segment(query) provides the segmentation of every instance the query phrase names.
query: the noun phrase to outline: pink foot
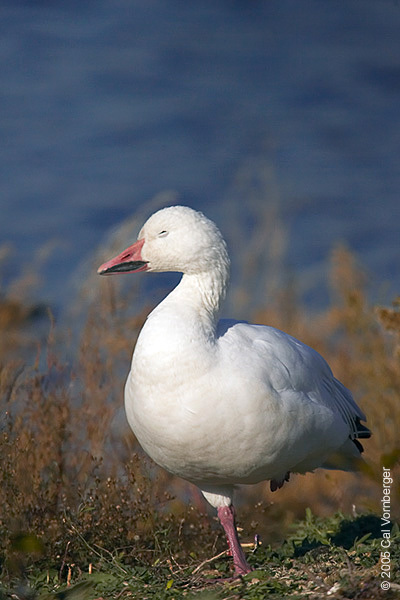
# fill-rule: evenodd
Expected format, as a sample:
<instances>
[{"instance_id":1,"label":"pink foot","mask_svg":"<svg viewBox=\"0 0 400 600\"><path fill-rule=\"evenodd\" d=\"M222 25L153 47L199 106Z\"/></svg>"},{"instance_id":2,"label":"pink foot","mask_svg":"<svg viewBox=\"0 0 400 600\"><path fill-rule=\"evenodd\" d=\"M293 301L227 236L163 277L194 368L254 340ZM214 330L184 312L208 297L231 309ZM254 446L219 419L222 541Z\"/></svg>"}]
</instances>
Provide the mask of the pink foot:
<instances>
[{"instance_id":1,"label":"pink foot","mask_svg":"<svg viewBox=\"0 0 400 600\"><path fill-rule=\"evenodd\" d=\"M239 541L235 519L235 512L233 506L224 506L218 508L218 517L224 529L232 557L236 576L248 574L252 570L250 566L247 562Z\"/></svg>"}]
</instances>

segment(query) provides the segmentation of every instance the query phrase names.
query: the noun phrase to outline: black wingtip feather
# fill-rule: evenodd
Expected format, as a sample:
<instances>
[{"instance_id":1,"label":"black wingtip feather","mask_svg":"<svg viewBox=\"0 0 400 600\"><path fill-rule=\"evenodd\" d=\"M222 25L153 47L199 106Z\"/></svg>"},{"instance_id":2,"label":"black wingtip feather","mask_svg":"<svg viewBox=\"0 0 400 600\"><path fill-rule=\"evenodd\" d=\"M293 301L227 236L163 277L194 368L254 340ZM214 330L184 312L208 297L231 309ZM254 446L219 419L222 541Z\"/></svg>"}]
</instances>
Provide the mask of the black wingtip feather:
<instances>
[{"instance_id":1,"label":"black wingtip feather","mask_svg":"<svg viewBox=\"0 0 400 600\"><path fill-rule=\"evenodd\" d=\"M356 434L357 438L366 439L371 437L371 432L366 426L362 424L359 417L357 417L355 421L357 432Z\"/></svg>"}]
</instances>

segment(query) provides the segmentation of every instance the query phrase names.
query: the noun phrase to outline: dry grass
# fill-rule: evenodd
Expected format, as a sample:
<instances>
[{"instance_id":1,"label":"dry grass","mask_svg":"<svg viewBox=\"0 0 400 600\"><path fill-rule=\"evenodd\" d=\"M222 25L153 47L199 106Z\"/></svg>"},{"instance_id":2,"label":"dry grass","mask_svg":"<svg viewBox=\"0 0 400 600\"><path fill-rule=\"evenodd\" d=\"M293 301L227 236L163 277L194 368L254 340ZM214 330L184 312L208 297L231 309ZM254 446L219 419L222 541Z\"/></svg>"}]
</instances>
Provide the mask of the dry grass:
<instances>
[{"instance_id":1,"label":"dry grass","mask_svg":"<svg viewBox=\"0 0 400 600\"><path fill-rule=\"evenodd\" d=\"M19 577L30 570L36 561L54 569L64 581L72 564L77 573L105 560L154 564L156 560L173 554L176 559L192 556L196 561L206 557L200 546L206 541L205 553L221 550L221 539L208 519L197 512L206 510L202 500L194 495L196 510L186 505L190 486L168 476L143 457L118 410L122 404L122 391L133 343L148 310L132 311L130 300L107 280L90 306L73 363L61 362L57 341L57 325L48 320L48 340L39 347L28 325L35 317L35 308L5 292L0 300L0 395L1 399L0 448L2 459L0 470L0 567L5 578ZM268 306L254 310L254 321L274 325L298 337L322 353L331 365L336 376L352 389L356 398L366 413L373 437L365 442L366 467L360 475L322 472L295 479L274 495L266 493L266 486L254 486L241 493L240 519L247 538L256 531L269 540L281 538L293 518L302 516L307 506L320 515L330 514L339 509L345 512L368 510L379 514L382 491L382 465L392 468L395 479L392 508L400 506L399 470L400 380L400 302L396 300L390 309L368 305L365 278L349 252L342 247L333 252L331 278L334 292L332 306L321 314L310 317L298 301L292 287L278 287ZM17 358L28 354L31 358L24 363Z\"/></svg>"}]
</instances>

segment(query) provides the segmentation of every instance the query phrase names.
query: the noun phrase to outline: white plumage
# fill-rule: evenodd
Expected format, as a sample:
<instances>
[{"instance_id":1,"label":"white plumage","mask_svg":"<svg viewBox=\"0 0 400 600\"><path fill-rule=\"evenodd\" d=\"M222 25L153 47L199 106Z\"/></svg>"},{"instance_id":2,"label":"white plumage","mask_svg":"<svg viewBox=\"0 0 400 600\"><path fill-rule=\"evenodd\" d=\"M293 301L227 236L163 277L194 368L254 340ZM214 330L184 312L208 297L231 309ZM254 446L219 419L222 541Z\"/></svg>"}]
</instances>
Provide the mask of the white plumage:
<instances>
[{"instance_id":1,"label":"white plumage","mask_svg":"<svg viewBox=\"0 0 400 600\"><path fill-rule=\"evenodd\" d=\"M270 480L272 491L281 486L291 473L304 473L319 467L346 469L356 468L362 449L356 437L369 437L369 430L359 422L366 419L346 388L334 377L327 363L317 352L289 335L271 327L217 319L229 278L229 260L225 243L217 227L202 214L187 207L177 206L163 209L151 216L142 228L135 244L100 267L100 274L133 271L178 271L183 273L180 283L150 314L138 338L125 388L125 407L129 423L142 447L155 462L170 472L198 485L209 502L216 508L227 535L237 575L250 571L238 541L232 504L234 485Z\"/></svg>"}]
</instances>

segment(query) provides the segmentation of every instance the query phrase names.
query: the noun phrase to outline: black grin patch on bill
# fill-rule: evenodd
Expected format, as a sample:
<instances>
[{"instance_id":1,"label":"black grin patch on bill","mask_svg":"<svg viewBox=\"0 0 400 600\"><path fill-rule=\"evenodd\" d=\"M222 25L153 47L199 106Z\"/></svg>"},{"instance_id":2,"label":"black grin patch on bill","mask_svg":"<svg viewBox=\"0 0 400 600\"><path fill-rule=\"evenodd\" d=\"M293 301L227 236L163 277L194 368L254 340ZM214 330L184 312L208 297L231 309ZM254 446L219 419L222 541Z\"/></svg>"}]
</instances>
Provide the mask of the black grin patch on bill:
<instances>
[{"instance_id":1,"label":"black grin patch on bill","mask_svg":"<svg viewBox=\"0 0 400 600\"><path fill-rule=\"evenodd\" d=\"M135 271L142 267L148 263L145 261L128 261L130 262L125 262L114 265L100 272L101 275L119 272L128 272Z\"/></svg>"}]
</instances>

